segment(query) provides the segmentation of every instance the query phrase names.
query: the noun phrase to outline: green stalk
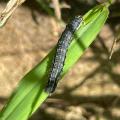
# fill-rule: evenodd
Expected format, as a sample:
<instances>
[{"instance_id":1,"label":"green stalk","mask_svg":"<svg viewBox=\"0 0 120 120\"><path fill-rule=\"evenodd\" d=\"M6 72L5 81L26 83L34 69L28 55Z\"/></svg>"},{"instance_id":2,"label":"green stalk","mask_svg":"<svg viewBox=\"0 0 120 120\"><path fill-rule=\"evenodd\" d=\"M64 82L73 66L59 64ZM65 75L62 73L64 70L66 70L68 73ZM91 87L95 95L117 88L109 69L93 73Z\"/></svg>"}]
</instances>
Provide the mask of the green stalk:
<instances>
[{"instance_id":1,"label":"green stalk","mask_svg":"<svg viewBox=\"0 0 120 120\"><path fill-rule=\"evenodd\" d=\"M54 12L49 8L48 4L46 4L44 0L36 0L42 9L49 14L49 15L54 16Z\"/></svg>"}]
</instances>

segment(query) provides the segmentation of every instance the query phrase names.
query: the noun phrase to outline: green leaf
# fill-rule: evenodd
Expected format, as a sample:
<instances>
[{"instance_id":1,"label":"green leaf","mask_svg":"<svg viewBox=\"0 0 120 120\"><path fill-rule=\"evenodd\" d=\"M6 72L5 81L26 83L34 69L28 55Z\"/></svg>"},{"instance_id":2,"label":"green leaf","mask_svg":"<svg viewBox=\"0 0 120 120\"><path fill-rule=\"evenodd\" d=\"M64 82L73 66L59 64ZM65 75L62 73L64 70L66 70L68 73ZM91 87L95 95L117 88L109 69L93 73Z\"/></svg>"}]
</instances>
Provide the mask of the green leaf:
<instances>
[{"instance_id":1,"label":"green leaf","mask_svg":"<svg viewBox=\"0 0 120 120\"><path fill-rule=\"evenodd\" d=\"M51 65L52 58L55 52L55 47L45 58L22 79L17 88L9 100L9 101L1 112L0 115L0 120L27 120L32 114L44 101L48 96L48 95L45 91L44 93L44 88L48 79L49 70ZM75 33L73 39L73 41L68 50L63 71L62 76L73 66L83 53L89 46L94 40L104 24L107 18L109 13L108 8L104 5L100 5L92 9L87 13L83 16L84 22Z\"/></svg>"}]
</instances>

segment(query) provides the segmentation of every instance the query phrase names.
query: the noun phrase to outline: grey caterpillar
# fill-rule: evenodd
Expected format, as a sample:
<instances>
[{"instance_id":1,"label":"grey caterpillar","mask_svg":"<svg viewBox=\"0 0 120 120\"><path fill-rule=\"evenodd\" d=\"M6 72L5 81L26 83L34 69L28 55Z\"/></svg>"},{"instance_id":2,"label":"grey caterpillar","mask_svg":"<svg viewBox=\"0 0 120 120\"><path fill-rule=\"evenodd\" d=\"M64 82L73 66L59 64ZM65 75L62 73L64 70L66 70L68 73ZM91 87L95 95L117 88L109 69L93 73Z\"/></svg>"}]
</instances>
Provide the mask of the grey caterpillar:
<instances>
[{"instance_id":1,"label":"grey caterpillar","mask_svg":"<svg viewBox=\"0 0 120 120\"><path fill-rule=\"evenodd\" d=\"M58 81L60 78L61 72L62 72L65 60L67 51L70 44L72 40L72 37L76 29L78 28L82 21L83 21L81 16L76 16L70 23L69 22L67 26L66 24L66 27L61 36L59 40L58 41L56 48L56 52L52 62L52 65L50 70L48 82L46 87L45 90L48 93L52 93L54 92L57 85Z\"/></svg>"}]
</instances>

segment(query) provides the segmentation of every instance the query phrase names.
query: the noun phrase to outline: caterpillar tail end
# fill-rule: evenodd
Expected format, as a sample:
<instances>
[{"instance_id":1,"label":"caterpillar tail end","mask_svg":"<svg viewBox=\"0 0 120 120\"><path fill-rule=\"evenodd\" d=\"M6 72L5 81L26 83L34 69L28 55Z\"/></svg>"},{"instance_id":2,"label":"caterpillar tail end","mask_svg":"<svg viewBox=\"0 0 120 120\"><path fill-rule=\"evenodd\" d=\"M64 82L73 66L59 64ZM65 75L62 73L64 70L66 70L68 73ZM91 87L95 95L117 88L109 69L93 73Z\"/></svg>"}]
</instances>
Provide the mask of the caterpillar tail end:
<instances>
[{"instance_id":1,"label":"caterpillar tail end","mask_svg":"<svg viewBox=\"0 0 120 120\"><path fill-rule=\"evenodd\" d=\"M48 82L47 86L45 88L45 92L48 92L46 93L51 94L55 91L57 84L53 82Z\"/></svg>"}]
</instances>

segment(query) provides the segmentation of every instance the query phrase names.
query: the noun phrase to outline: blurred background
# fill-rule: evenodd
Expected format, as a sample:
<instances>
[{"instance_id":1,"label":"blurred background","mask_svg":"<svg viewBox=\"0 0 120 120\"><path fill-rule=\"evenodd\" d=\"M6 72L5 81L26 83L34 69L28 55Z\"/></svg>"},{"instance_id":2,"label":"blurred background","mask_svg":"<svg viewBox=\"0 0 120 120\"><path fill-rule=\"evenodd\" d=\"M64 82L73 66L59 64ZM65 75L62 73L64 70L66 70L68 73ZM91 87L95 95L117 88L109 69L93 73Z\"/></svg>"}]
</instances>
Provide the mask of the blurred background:
<instances>
[{"instance_id":1,"label":"blurred background","mask_svg":"<svg viewBox=\"0 0 120 120\"><path fill-rule=\"evenodd\" d=\"M108 59L113 41L117 36L116 35L120 30L120 0L114 0L113 4L110 7L110 15L106 23L100 33L97 37L95 42L91 46L83 55L70 71L65 76L60 82L55 93L50 96L38 110L29 120L120 120L120 45L119 40L115 48L114 53L111 60ZM55 45L60 35L69 19L76 15L83 15L94 6L105 1L100 0L49 0L27 0L23 5L18 8L12 16L4 27L0 29L0 110L4 106L13 90L16 88L18 83L22 77L44 58ZM4 10L7 0L0 0L0 11ZM64 22L59 22L62 20Z\"/></svg>"}]
</instances>

